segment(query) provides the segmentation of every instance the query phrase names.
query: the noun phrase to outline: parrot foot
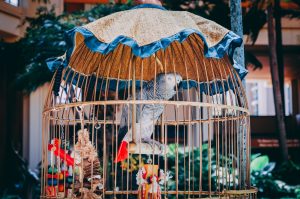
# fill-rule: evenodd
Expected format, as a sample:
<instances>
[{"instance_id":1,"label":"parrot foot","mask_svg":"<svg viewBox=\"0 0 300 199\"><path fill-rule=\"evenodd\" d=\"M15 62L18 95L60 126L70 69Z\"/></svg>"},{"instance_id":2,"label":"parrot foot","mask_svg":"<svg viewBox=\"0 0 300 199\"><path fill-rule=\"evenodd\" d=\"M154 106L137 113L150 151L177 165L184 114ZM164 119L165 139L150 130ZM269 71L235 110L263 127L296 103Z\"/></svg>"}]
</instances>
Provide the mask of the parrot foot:
<instances>
[{"instance_id":1,"label":"parrot foot","mask_svg":"<svg viewBox=\"0 0 300 199\"><path fill-rule=\"evenodd\" d=\"M159 150L160 148L161 153L163 153L166 147L164 144L162 144L159 142L153 139L149 138L143 138L142 141L143 142L148 144L151 145L153 150L155 150L155 145L158 146Z\"/></svg>"}]
</instances>

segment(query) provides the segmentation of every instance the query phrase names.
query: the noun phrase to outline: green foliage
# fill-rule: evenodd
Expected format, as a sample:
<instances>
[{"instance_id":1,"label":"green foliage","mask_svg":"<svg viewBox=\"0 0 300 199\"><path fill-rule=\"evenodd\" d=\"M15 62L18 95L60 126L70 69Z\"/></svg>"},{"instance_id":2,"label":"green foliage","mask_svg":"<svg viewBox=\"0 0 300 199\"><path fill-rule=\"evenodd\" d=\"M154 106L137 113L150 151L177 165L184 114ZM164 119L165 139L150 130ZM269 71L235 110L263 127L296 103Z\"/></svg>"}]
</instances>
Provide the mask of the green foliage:
<instances>
[{"instance_id":1,"label":"green foliage","mask_svg":"<svg viewBox=\"0 0 300 199\"><path fill-rule=\"evenodd\" d=\"M252 161L251 162L251 181L253 185L258 188L258 192L259 197L277 198L286 197L290 197L295 198L299 196L300 180L299 182L300 172L299 166L292 162L284 163L280 165L275 167L275 162L269 162L268 156L261 156L259 153L251 157Z\"/></svg>"},{"instance_id":2,"label":"green foliage","mask_svg":"<svg viewBox=\"0 0 300 199\"><path fill-rule=\"evenodd\" d=\"M253 172L262 170L265 167L269 164L269 160L268 156L264 155L265 156L260 156L251 161L250 167Z\"/></svg>"},{"instance_id":3,"label":"green foliage","mask_svg":"<svg viewBox=\"0 0 300 199\"><path fill-rule=\"evenodd\" d=\"M218 185L225 185L225 181L230 179L230 182L226 182L231 186L233 185L233 181L238 179L238 175L232 170L228 170L225 165L221 166L217 170L216 163L215 149L213 146L210 150L211 154L211 158L209 160L208 151L208 144L203 144L201 152L199 148L192 150L188 150L182 146L174 144L169 145L168 158L168 166L173 165L167 170L170 170L173 176L176 176L176 169L174 165L178 160L178 173L179 189L183 189L187 190L189 182L197 191L199 187L200 166L202 170L202 188L208 190L208 176L209 168L211 168L211 176L212 190L216 190ZM293 198L300 197L300 171L299 166L292 162L285 163L276 166L275 162L270 162L268 156L259 154L255 154L251 156L251 162L250 166L251 170L251 181L252 185L258 188L259 194L258 192L259 198L275 198L288 197ZM176 182L174 178L168 182L168 190L176 190ZM222 172L231 177L228 177L217 181L217 173ZM227 163L229 166L232 162L232 158L226 158L221 156L220 160ZM195 171L189 174L189 165ZM200 165L200 155L202 153L202 164ZM176 160L177 153L179 158ZM209 167L209 162L210 160L211 167Z\"/></svg>"},{"instance_id":4,"label":"green foliage","mask_svg":"<svg viewBox=\"0 0 300 199\"><path fill-rule=\"evenodd\" d=\"M42 84L50 80L52 76L51 72L47 68L45 63L45 59L63 54L66 49L66 44L64 40L64 33L67 29L71 28L71 25L61 23L59 18L56 17L52 11L48 11L44 8L40 8L38 11L38 18L34 19L28 19L30 24L27 29L25 37L13 45L16 45L16 49L20 49L20 53L15 55L17 60L22 56L24 70L23 74L19 75L17 78L17 86L21 89L29 90L30 91L35 89ZM6 60L9 62L11 60Z\"/></svg>"},{"instance_id":5,"label":"green foliage","mask_svg":"<svg viewBox=\"0 0 300 199\"><path fill-rule=\"evenodd\" d=\"M167 157L169 166L168 170L171 172L172 176L176 176L176 166L178 163L178 182L179 180L178 188L182 190L188 190L189 185L193 187L196 190L201 188L204 190L208 190L209 181L211 180L211 190L217 190L219 186L222 186L226 184L225 175L228 179L230 175L230 182L228 182L228 186L233 186L234 180L238 180L234 174L236 171L228 169L230 164L232 163L232 159L220 156L220 160L224 161L222 166L220 165L217 166L216 157L216 151L214 147L209 148L209 144L203 144L201 148L196 147L193 149L189 147L185 147L181 145L171 144L167 147L169 148ZM169 190L176 190L176 182L174 177L168 184ZM220 178L222 172L223 173L224 179ZM203 181L199 182L200 174ZM211 176L208 175L209 172ZM227 165L228 167L224 166ZM202 171L202 173L199 172Z\"/></svg>"}]
</instances>

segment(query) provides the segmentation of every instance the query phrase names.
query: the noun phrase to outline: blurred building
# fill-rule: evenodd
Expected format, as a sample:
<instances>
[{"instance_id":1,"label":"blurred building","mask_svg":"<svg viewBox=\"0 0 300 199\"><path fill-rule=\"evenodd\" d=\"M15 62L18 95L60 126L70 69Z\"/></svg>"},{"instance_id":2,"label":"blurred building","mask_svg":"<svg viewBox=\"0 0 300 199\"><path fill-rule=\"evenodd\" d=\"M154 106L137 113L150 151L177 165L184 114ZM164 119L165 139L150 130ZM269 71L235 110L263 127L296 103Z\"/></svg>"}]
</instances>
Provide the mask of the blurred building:
<instances>
[{"instance_id":1,"label":"blurred building","mask_svg":"<svg viewBox=\"0 0 300 199\"><path fill-rule=\"evenodd\" d=\"M269 62L269 52L267 27L265 26L260 32L257 40L254 46L249 44L245 47L255 55L263 65L262 70L250 70L249 74L247 77L247 91L250 110L252 115L260 116L275 115L271 77ZM299 107L299 102L293 94L292 90L294 87L297 91L299 84L299 76L300 72L299 63L300 59L299 55L300 43L300 21L297 19L282 18L282 33L284 65L285 97L285 109L286 115L292 115L300 112ZM246 43L247 45L247 38L245 38ZM294 96L294 102L292 101Z\"/></svg>"},{"instance_id":2,"label":"blurred building","mask_svg":"<svg viewBox=\"0 0 300 199\"><path fill-rule=\"evenodd\" d=\"M53 7L56 14L58 15L64 12L69 13L82 10L89 10L97 4L105 4L110 2L110 0L0 0L0 39L9 42L13 42L17 40L23 36L26 28L25 18L33 18L36 14L37 8L42 7L46 7L50 9ZM124 3L128 1L123 0L120 0L120 2Z\"/></svg>"},{"instance_id":3,"label":"blurred building","mask_svg":"<svg viewBox=\"0 0 300 199\"><path fill-rule=\"evenodd\" d=\"M0 39L9 42L13 42L23 36L26 28L25 18L31 18L36 15L36 11L38 7L42 6L50 8L54 7L55 13L60 15L63 11L63 1L59 0L49 0L49 3L43 3L43 0L39 1L27 0L5 0L0 2Z\"/></svg>"},{"instance_id":4,"label":"blurred building","mask_svg":"<svg viewBox=\"0 0 300 199\"><path fill-rule=\"evenodd\" d=\"M275 109L271 76L269 61L269 52L267 26L264 26L259 35L255 45L247 44L247 38L245 38L246 44L246 49L253 53L263 65L262 69L253 70L252 68L249 68L249 73L246 79L246 89L251 115L252 148L260 152L264 151L275 157L279 148L277 124L275 113ZM285 114L286 116L287 130L288 144L291 154L297 157L297 151L300 146L299 137L300 139L300 131L299 127L300 121L300 56L300 20L298 19L282 18L282 33L283 49L284 73Z\"/></svg>"}]
</instances>

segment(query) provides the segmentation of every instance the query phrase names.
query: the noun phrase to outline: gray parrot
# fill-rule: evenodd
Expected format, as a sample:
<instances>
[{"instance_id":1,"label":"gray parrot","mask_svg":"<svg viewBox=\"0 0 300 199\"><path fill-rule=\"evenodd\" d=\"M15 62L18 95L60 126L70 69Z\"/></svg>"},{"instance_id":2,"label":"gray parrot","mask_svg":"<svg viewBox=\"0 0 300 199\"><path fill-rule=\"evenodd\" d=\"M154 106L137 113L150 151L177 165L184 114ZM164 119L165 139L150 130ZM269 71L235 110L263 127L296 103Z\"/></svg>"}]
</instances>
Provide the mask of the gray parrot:
<instances>
[{"instance_id":1,"label":"gray parrot","mask_svg":"<svg viewBox=\"0 0 300 199\"><path fill-rule=\"evenodd\" d=\"M151 139L151 137L154 131L155 125L157 121L163 112L165 106L161 104L137 104L136 107L135 135L136 136L132 137L132 114L133 106L131 105L123 107L119 129L118 143L119 147L117 156L114 162L119 162L127 159L128 155L128 149L127 149L129 142L133 141L136 143L141 142L158 145L161 149L162 145L158 141ZM137 89L136 94L136 100L153 100L157 101L162 100L170 100L176 93L176 86L182 81L182 77L176 73L163 73L157 75L155 79L151 80L148 82L144 83L142 89ZM130 96L129 100L133 98Z\"/></svg>"}]
</instances>

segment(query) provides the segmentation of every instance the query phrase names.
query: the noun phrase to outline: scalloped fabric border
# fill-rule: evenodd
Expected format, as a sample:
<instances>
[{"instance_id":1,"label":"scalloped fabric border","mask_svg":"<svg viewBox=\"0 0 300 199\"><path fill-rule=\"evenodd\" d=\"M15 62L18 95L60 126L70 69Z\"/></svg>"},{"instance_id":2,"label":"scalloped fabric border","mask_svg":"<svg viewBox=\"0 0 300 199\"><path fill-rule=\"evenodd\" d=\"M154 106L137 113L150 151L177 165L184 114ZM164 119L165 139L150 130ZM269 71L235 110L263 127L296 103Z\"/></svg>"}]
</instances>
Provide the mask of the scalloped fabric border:
<instances>
[{"instance_id":1,"label":"scalloped fabric border","mask_svg":"<svg viewBox=\"0 0 300 199\"><path fill-rule=\"evenodd\" d=\"M124 45L130 46L134 55L144 58L150 56L156 52L161 49L166 49L171 43L175 41L182 42L186 40L188 36L194 33L200 36L204 43L204 48L205 56L211 58L222 58L227 52L233 64L233 53L236 47L240 46L242 42L241 38L231 31L229 31L219 43L212 47L208 47L205 39L203 35L199 32L195 30L191 29L187 29L183 30L176 34L170 37L164 38L160 40L144 46L140 46L132 39L125 36L120 36L116 38L110 43L105 43L100 41L88 30L82 27L77 27L67 32L67 42L70 47L67 51L67 56L64 64L65 68L68 64L69 59L73 51L74 45L74 37L76 33L81 33L84 37L84 41L86 45L91 51L96 52L103 54L107 54L111 52L121 43ZM48 68L53 72L61 63L61 59L55 59L51 58L47 60ZM240 66L234 63L234 67L238 71L240 78L244 77L247 70ZM244 74L239 74L242 72Z\"/></svg>"},{"instance_id":2,"label":"scalloped fabric border","mask_svg":"<svg viewBox=\"0 0 300 199\"><path fill-rule=\"evenodd\" d=\"M166 49L172 42L177 41L181 43L187 39L190 34L196 33L201 38L204 43L204 51L206 57L217 58L222 58L226 52L231 58L235 48L240 46L242 42L241 38L231 31L229 31L219 43L212 47L208 47L206 40L202 33L196 30L192 29L185 29L169 37L163 38L150 44L143 46L139 46L135 40L131 38L121 35L116 38L110 43L105 43L100 41L96 38L92 32L83 27L77 27L67 32L67 37L71 39L69 39L69 45L73 47L75 42L74 39L76 33L80 33L84 37L84 41L86 45L91 51L96 52L103 54L107 54L113 51L119 44L123 44L128 46L132 48L133 54L139 57L144 58L148 57L162 49Z\"/></svg>"}]
</instances>

